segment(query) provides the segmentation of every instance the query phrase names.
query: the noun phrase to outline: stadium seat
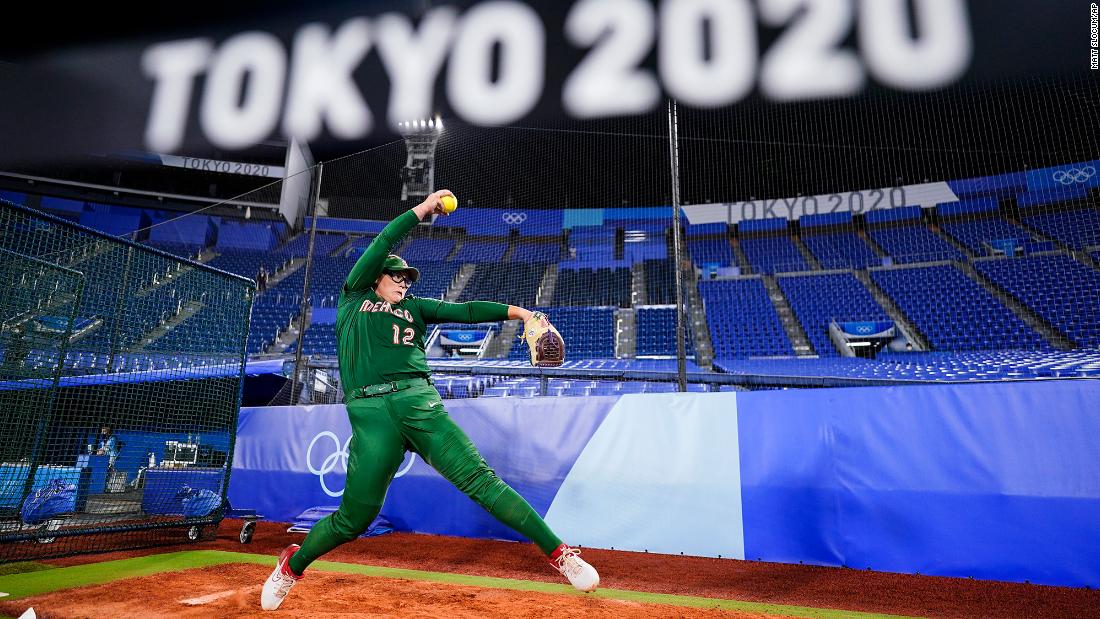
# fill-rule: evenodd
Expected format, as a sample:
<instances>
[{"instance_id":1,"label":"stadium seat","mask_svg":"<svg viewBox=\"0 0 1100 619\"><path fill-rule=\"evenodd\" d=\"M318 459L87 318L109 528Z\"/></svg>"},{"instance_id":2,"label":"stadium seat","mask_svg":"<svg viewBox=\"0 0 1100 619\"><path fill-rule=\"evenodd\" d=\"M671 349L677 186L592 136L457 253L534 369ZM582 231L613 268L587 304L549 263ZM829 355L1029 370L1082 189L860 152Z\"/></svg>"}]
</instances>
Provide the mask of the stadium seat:
<instances>
[{"instance_id":1,"label":"stadium seat","mask_svg":"<svg viewBox=\"0 0 1100 619\"><path fill-rule=\"evenodd\" d=\"M740 242L740 246L745 254L756 273L766 273L808 271L810 268L798 248L788 235L742 238Z\"/></svg>"},{"instance_id":2,"label":"stadium seat","mask_svg":"<svg viewBox=\"0 0 1100 619\"><path fill-rule=\"evenodd\" d=\"M1045 349L1049 347L1045 340L987 291L952 265L871 270L871 277L897 304L907 317L927 338L935 350L952 351L995 349Z\"/></svg>"},{"instance_id":3,"label":"stadium seat","mask_svg":"<svg viewBox=\"0 0 1100 619\"><path fill-rule=\"evenodd\" d=\"M699 281L699 291L704 303L709 327L716 357L735 358L793 354L793 349L773 305L761 280L756 277L736 280Z\"/></svg>"},{"instance_id":4,"label":"stadium seat","mask_svg":"<svg viewBox=\"0 0 1100 619\"><path fill-rule=\"evenodd\" d=\"M838 352L829 337L828 331L831 321L877 321L889 319L884 310L879 306L865 286L850 273L778 277L777 281L817 354L823 356L839 356Z\"/></svg>"}]
</instances>

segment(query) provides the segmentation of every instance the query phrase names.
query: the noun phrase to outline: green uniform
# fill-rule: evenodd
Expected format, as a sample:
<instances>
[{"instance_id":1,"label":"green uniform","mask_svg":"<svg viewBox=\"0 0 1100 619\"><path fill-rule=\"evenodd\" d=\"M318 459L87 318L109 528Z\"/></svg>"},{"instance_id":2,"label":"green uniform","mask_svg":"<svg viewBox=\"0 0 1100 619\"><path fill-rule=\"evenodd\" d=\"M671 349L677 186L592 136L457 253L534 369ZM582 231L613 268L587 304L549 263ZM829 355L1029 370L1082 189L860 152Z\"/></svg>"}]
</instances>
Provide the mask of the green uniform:
<instances>
[{"instance_id":1,"label":"green uniform","mask_svg":"<svg viewBox=\"0 0 1100 619\"><path fill-rule=\"evenodd\" d=\"M314 559L363 533L381 509L388 487L408 450L414 451L443 476L499 520L535 542L548 555L562 543L526 501L492 471L463 431L450 419L437 392L428 380L430 371L425 358L424 339L428 324L448 322L470 323L506 320L508 306L489 302L452 303L408 296L395 304L385 302L372 290L390 250L420 221L411 210L392 221L364 252L347 278L339 299L336 327L340 373L352 429L345 490L338 510L316 524L290 560L290 568L300 574ZM370 386L367 392L398 389L366 397L354 397Z\"/></svg>"}]
</instances>

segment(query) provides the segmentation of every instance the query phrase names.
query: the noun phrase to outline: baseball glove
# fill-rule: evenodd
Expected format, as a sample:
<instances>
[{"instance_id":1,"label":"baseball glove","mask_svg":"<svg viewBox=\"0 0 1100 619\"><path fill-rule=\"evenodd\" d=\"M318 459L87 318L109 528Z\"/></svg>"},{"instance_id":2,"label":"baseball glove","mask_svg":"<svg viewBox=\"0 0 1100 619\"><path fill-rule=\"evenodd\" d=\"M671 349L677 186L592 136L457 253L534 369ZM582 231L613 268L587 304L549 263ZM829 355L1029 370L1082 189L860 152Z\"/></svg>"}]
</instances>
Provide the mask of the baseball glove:
<instances>
[{"instance_id":1,"label":"baseball glove","mask_svg":"<svg viewBox=\"0 0 1100 619\"><path fill-rule=\"evenodd\" d=\"M556 367L561 366L565 359L565 343L559 332L549 321L546 315L540 312L534 312L531 318L525 322L520 338L526 342L530 351L532 365L538 367Z\"/></svg>"}]
</instances>

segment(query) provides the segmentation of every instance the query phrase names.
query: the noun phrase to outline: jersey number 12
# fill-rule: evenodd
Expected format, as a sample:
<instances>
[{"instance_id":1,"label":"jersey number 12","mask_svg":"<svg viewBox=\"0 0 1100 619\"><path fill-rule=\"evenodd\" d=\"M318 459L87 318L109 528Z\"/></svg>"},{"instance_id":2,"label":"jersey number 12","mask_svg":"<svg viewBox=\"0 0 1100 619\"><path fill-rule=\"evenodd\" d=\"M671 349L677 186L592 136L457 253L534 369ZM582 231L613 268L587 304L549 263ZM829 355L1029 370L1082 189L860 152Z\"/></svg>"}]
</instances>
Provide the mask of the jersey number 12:
<instances>
[{"instance_id":1,"label":"jersey number 12","mask_svg":"<svg viewBox=\"0 0 1100 619\"><path fill-rule=\"evenodd\" d=\"M396 345L401 344L409 346L413 345L412 340L416 334L412 328L405 328L403 338L401 335L401 328L395 324L393 325L393 344Z\"/></svg>"}]
</instances>

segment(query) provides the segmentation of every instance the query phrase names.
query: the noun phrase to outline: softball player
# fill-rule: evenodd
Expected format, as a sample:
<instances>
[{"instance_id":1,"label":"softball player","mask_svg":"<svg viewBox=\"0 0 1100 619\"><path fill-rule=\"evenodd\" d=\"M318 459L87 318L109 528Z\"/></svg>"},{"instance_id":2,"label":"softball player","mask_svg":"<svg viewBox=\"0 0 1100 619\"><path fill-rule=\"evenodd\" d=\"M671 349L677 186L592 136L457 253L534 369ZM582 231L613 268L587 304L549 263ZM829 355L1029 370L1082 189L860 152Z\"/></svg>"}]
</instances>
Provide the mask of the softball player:
<instances>
[{"instance_id":1,"label":"softball player","mask_svg":"<svg viewBox=\"0 0 1100 619\"><path fill-rule=\"evenodd\" d=\"M444 214L441 197L452 193L443 189L388 224L358 260L346 280L339 300L336 327L341 380L353 433L349 448L346 487L338 510L315 525L300 546L292 544L282 552L261 593L261 605L264 610L276 610L310 563L334 548L359 536L379 513L388 488L408 449L417 453L441 475L502 522L534 542L554 566L577 590L594 591L600 581L597 571L555 535L530 505L494 473L462 430L450 419L430 376L423 345L428 324L449 322L474 323L514 319L531 320L534 314L525 308L489 302L448 303L440 300L416 298L407 293L420 272L389 251L421 220L433 213Z\"/></svg>"}]
</instances>

